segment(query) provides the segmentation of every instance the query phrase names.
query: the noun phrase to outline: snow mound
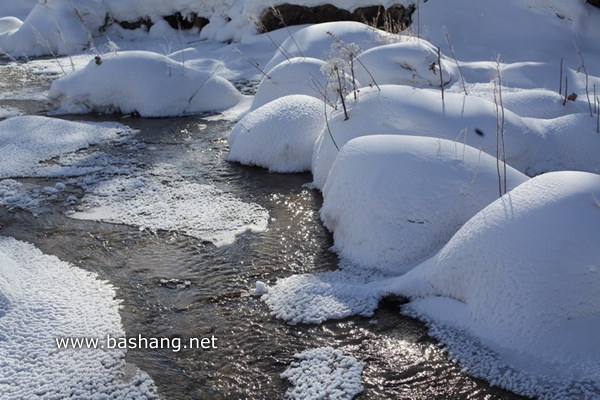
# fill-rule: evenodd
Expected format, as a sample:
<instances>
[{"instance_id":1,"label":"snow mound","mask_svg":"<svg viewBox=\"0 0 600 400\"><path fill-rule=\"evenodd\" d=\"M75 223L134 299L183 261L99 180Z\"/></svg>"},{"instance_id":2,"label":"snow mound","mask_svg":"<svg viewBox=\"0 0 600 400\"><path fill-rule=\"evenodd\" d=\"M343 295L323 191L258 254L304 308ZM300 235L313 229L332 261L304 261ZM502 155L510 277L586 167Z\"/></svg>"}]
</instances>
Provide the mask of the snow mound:
<instances>
[{"instance_id":1,"label":"snow mound","mask_svg":"<svg viewBox=\"0 0 600 400\"><path fill-rule=\"evenodd\" d=\"M532 395L548 396L555 380L560 387L569 381L575 393L591 386L600 395L600 350L596 333L600 328L600 246L600 176L588 172L552 172L529 180L488 206L466 223L437 255L390 284L391 290L414 299L406 308L412 314L465 333L500 355L502 362L517 370L523 370L540 382ZM501 370L481 368L489 359L457 350L454 355L473 371L487 370L490 375L482 377L492 381L500 379L505 387L512 390L522 390L522 384L502 376ZM441 334L440 339L453 351L453 336Z\"/></svg>"},{"instance_id":2,"label":"snow mound","mask_svg":"<svg viewBox=\"0 0 600 400\"><path fill-rule=\"evenodd\" d=\"M375 82L380 85L389 84L415 86L435 86L440 87L440 82L437 49L427 41L415 38L410 38L403 42L379 46L368 50L358 56L358 60L355 64L355 78L364 85ZM452 72L454 66L442 58L442 76L445 85L452 80Z\"/></svg>"},{"instance_id":3,"label":"snow mound","mask_svg":"<svg viewBox=\"0 0 600 400\"><path fill-rule=\"evenodd\" d=\"M117 123L106 123L74 122L38 116L18 116L0 122L0 158L2 162L0 166L0 178L15 177L40 176L44 167L40 162L105 141L118 140L125 134L131 133L131 129Z\"/></svg>"},{"instance_id":4,"label":"snow mound","mask_svg":"<svg viewBox=\"0 0 600 400\"><path fill-rule=\"evenodd\" d=\"M332 44L335 40L332 36L346 43L354 43L364 50L380 45L389 35L385 32L357 22L330 22L320 24L310 25L294 33L281 44L280 48L266 66L265 70L269 71L289 57L308 57L320 59L328 59Z\"/></svg>"},{"instance_id":5,"label":"snow mound","mask_svg":"<svg viewBox=\"0 0 600 400\"><path fill-rule=\"evenodd\" d=\"M361 136L377 134L392 134L436 137L451 140L460 140L475 148L480 148L488 154L496 154L496 134L497 124L495 103L484 98L453 93L446 93L443 103L439 90L427 89L414 89L407 86L393 85L381 85L381 92L376 88L362 88L357 101L347 97L349 119L344 121L344 114L338 109L329 120L330 133L324 130L316 141L312 159L313 184L322 190L338 151L336 145L340 148L351 139ZM600 170L600 160L592 154L600 149L600 136L595 133L595 121L586 114L577 114L548 120L523 118L507 109L505 113L505 147L507 164L530 176L549 171L572 169L594 172ZM475 134L482 131L483 135Z\"/></svg>"},{"instance_id":6,"label":"snow mound","mask_svg":"<svg viewBox=\"0 0 600 400\"><path fill-rule=\"evenodd\" d=\"M312 151L315 142L325 125L325 107L324 102L313 97L302 95L292 95L280 98L271 102L248 114L234 127L229 137L230 151L228 160L250 165L255 165L267 168L273 172L298 172L309 171L311 166Z\"/></svg>"},{"instance_id":7,"label":"snow mound","mask_svg":"<svg viewBox=\"0 0 600 400\"><path fill-rule=\"evenodd\" d=\"M281 376L289 381L294 387L286 392L286 396L293 399L334 399L339 400L352 398L364 390L361 379L363 364L350 356L344 356L341 351L328 347L307 350L295 355L296 360Z\"/></svg>"},{"instance_id":8,"label":"snow mound","mask_svg":"<svg viewBox=\"0 0 600 400\"><path fill-rule=\"evenodd\" d=\"M18 29L23 23L21 20L15 17L2 17L4 18L0 18L0 34L2 34L6 32Z\"/></svg>"},{"instance_id":9,"label":"snow mound","mask_svg":"<svg viewBox=\"0 0 600 400\"><path fill-rule=\"evenodd\" d=\"M53 82L48 97L52 103L56 114L80 114L92 112L115 113L137 113L144 117L162 117L207 112L216 112L228 109L238 104L243 97L232 84L223 78L214 74L196 70L160 54L143 51L129 51L116 54L104 55L100 62L93 60L85 67Z\"/></svg>"},{"instance_id":10,"label":"snow mound","mask_svg":"<svg viewBox=\"0 0 600 400\"><path fill-rule=\"evenodd\" d=\"M438 251L464 223L499 196L499 183L496 159L464 144L436 138L392 135L373 135L350 140L341 150L335 161L323 190L324 202L320 214L325 225L334 235L335 248L341 256L357 264L380 270L387 274L403 274ZM507 190L512 189L527 180L526 176L507 166Z\"/></svg>"},{"instance_id":11,"label":"snow mound","mask_svg":"<svg viewBox=\"0 0 600 400\"><path fill-rule=\"evenodd\" d=\"M254 110L273 100L287 95L298 94L307 95L320 98L318 90L327 87L325 75L320 71L325 62L314 58L308 58L298 57L281 63L268 72L270 79L264 77L259 85L253 100L250 110Z\"/></svg>"},{"instance_id":12,"label":"snow mound","mask_svg":"<svg viewBox=\"0 0 600 400\"><path fill-rule=\"evenodd\" d=\"M89 43L89 38L86 31L94 32L104 24L106 14L105 7L95 0L78 0L76 7L70 2L58 0L46 0L35 5L31 10L24 21L20 24L13 20L12 24L13 28L0 34L0 46L4 52L21 56L39 56L52 54L69 54L74 50L82 51Z\"/></svg>"},{"instance_id":13,"label":"snow mound","mask_svg":"<svg viewBox=\"0 0 600 400\"><path fill-rule=\"evenodd\" d=\"M124 362L125 350L97 348L58 348L56 339L68 337L99 339L99 347L107 334L124 337L125 333L122 327L114 288L97 279L96 274L90 273L42 253L32 245L7 237L0 237L0 360L0 398L65 398L69 397L86 398L98 397L115 398L158 398L153 382L146 374L136 369L135 373L129 372L132 367Z\"/></svg>"},{"instance_id":14,"label":"snow mound","mask_svg":"<svg viewBox=\"0 0 600 400\"><path fill-rule=\"evenodd\" d=\"M268 212L257 204L243 202L213 186L177 180L168 181L138 176L140 177L119 177L101 182L93 186L90 192L82 199L88 208L84 211L76 212L68 216L76 219L97 220L130 225L152 230L178 231L199 239L213 242L217 246L233 243L236 235L248 231L265 231L268 221Z\"/></svg>"}]
</instances>

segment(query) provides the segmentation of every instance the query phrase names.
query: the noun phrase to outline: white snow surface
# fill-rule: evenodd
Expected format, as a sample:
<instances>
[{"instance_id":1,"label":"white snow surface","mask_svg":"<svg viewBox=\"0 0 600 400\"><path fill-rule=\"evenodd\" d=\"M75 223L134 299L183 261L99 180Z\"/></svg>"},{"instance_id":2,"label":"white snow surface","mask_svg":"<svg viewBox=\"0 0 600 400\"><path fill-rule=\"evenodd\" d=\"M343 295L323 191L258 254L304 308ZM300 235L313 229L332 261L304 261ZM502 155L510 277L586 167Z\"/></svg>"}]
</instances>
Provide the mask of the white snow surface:
<instances>
[{"instance_id":1,"label":"white snow surface","mask_svg":"<svg viewBox=\"0 0 600 400\"><path fill-rule=\"evenodd\" d=\"M361 380L363 364L351 356L344 356L341 351L330 347L324 347L307 350L295 355L296 360L281 376L289 381L294 386L286 392L286 397L294 399L334 399L338 400L351 399L364 390Z\"/></svg>"},{"instance_id":2,"label":"white snow surface","mask_svg":"<svg viewBox=\"0 0 600 400\"><path fill-rule=\"evenodd\" d=\"M269 78L262 79L257 89L250 108L250 111L254 110L269 102L288 95L297 94L301 94L323 99L318 90L322 91L327 85L325 76L321 71L322 66L326 63L322 60L308 57L297 57L282 62L267 72Z\"/></svg>"},{"instance_id":3,"label":"white snow surface","mask_svg":"<svg viewBox=\"0 0 600 400\"><path fill-rule=\"evenodd\" d=\"M335 111L329 121L329 130L324 130L315 144L312 161L313 184L322 190L338 152L336 145L339 149L350 140L360 136L379 134L391 134L427 136L451 140L466 140L466 144L492 155L496 155L496 107L494 102L475 96L466 96L456 93L446 93L443 102L439 90L413 88L400 85L382 85L380 90L374 87L361 89L358 100L354 101L351 94L347 98L349 119L345 120L342 110ZM522 118L506 108L504 129L506 160L509 165L530 176L553 170L576 169L595 172L600 170L600 165L594 151L600 150L600 137L595 131L595 123L589 115L578 113L552 119L540 119ZM482 131L484 136L476 135L475 129Z\"/></svg>"},{"instance_id":4,"label":"white snow surface","mask_svg":"<svg viewBox=\"0 0 600 400\"><path fill-rule=\"evenodd\" d=\"M73 72L64 77L54 81L48 96L56 109L55 113L81 114L93 111L107 113L117 112L126 114L137 113L143 117L162 117L205 112L214 112L223 111L238 104L243 97L233 85L223 78L215 74L196 70L160 54L143 51L128 51L104 56L99 64L93 59L85 68Z\"/></svg>"},{"instance_id":5,"label":"white snow surface","mask_svg":"<svg viewBox=\"0 0 600 400\"><path fill-rule=\"evenodd\" d=\"M98 279L97 275L75 267L52 256L46 255L32 245L12 238L0 237L0 371L0 397L7 399L26 398L109 398L158 398L153 382L147 375L124 361L125 350L119 349L90 348L74 349L58 348L56 339L69 337L98 338L101 347L107 334L116 337L123 337L125 333L122 327L114 288L105 282Z\"/></svg>"},{"instance_id":6,"label":"white snow surface","mask_svg":"<svg viewBox=\"0 0 600 400\"><path fill-rule=\"evenodd\" d=\"M405 307L410 313L438 325L446 326L478 339L484 345L498 353L503 363L515 369L524 371L539 382L525 389L522 382L503 378L501 370L491 374L492 378L502 380L504 387L533 396L553 396L552 387L575 391L579 395L596 396L600 395L600 350L597 333L600 328L600 251L598 245L600 236L600 175L567 171L544 174L524 183L491 204L466 223L436 255L405 275L389 282L388 290L407 296L414 300ZM466 364L472 371L485 370L486 357L458 351L453 355ZM452 350L452 336L441 334L441 339ZM483 374L490 380L490 370Z\"/></svg>"},{"instance_id":7,"label":"white snow surface","mask_svg":"<svg viewBox=\"0 0 600 400\"><path fill-rule=\"evenodd\" d=\"M298 172L309 171L311 167L312 149L317 138L325 125L325 117L326 107L322 101L310 96L302 95L291 95L276 99L251 112L236 124L229 137L230 150L228 160L240 162L247 165L255 165L267 168L273 172Z\"/></svg>"},{"instance_id":8,"label":"white snow surface","mask_svg":"<svg viewBox=\"0 0 600 400\"><path fill-rule=\"evenodd\" d=\"M130 225L153 231L160 230L177 231L199 239L212 242L217 246L233 243L236 235L248 231L263 231L268 227L268 211L256 204L244 202L211 185L178 180L174 172L174 179L154 178L151 173L147 176L113 177L92 186L84 198L85 210L73 213L68 216L76 219L97 220Z\"/></svg>"},{"instance_id":9,"label":"white snow surface","mask_svg":"<svg viewBox=\"0 0 600 400\"><path fill-rule=\"evenodd\" d=\"M39 116L18 116L0 122L0 158L2 162L0 166L0 178L14 177L26 177L48 175L48 170L57 171L60 167L41 163L58 156L104 142L117 141L131 134L132 130L124 125L113 123L74 122Z\"/></svg>"},{"instance_id":10,"label":"white snow surface","mask_svg":"<svg viewBox=\"0 0 600 400\"><path fill-rule=\"evenodd\" d=\"M320 212L325 226L334 233L335 249L352 263L379 270L387 274L397 275L405 273L440 249L464 223L499 196L499 185L504 185L503 177L499 182L496 158L459 142L425 137L390 135L373 135L353 139L342 148L334 163L323 191L324 202ZM507 191L515 187L529 178L507 166Z\"/></svg>"}]
</instances>

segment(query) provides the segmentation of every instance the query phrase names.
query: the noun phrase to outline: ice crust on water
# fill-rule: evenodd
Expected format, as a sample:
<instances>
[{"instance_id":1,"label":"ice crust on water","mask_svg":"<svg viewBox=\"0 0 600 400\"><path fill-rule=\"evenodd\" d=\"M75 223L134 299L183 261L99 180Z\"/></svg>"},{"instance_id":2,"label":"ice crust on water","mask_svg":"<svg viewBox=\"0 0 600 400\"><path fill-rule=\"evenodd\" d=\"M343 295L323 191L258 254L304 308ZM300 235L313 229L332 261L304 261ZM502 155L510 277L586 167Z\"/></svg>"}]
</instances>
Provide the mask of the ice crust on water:
<instances>
[{"instance_id":1,"label":"ice crust on water","mask_svg":"<svg viewBox=\"0 0 600 400\"><path fill-rule=\"evenodd\" d=\"M105 180L92 186L84 198L85 210L76 212L68 216L78 219L97 220L115 223L122 223L154 231L158 230L177 231L199 239L213 242L217 246L232 243L236 235L248 231L265 231L268 221L268 211L256 204L244 202L212 185L176 180L159 179L150 176L117 177Z\"/></svg>"},{"instance_id":2,"label":"ice crust on water","mask_svg":"<svg viewBox=\"0 0 600 400\"><path fill-rule=\"evenodd\" d=\"M32 245L12 238L0 236L0 398L64 398L68 397L89 398L95 397L144 398L158 398L153 382L148 375L136 369L132 374L124 360L125 349L58 349L55 339L65 337L103 338L107 335L124 336L114 288L105 282L98 279L97 275L75 267L52 256L46 255Z\"/></svg>"},{"instance_id":3,"label":"ice crust on water","mask_svg":"<svg viewBox=\"0 0 600 400\"><path fill-rule=\"evenodd\" d=\"M59 174L61 170L60 166L52 166L41 164L42 161L46 161L58 156L104 142L120 140L128 136L133 132L131 128L115 123L74 122L39 116L18 116L0 122L0 158L2 162L0 166L0 178L17 177L46 176L50 173Z\"/></svg>"},{"instance_id":4,"label":"ice crust on water","mask_svg":"<svg viewBox=\"0 0 600 400\"><path fill-rule=\"evenodd\" d=\"M296 360L281 376L289 381L294 386L286 392L286 397L294 399L333 399L340 400L352 398L364 390L361 380L363 364L350 356L344 356L342 351L328 347L322 347L308 350L295 355Z\"/></svg>"}]
</instances>

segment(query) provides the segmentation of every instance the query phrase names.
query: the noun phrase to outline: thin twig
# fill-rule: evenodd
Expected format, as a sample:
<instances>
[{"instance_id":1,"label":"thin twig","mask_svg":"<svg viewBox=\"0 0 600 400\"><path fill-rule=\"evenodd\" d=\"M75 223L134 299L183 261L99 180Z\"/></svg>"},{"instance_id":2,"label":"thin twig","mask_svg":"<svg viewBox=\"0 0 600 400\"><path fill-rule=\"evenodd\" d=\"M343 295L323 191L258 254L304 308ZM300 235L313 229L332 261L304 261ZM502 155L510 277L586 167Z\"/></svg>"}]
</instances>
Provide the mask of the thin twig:
<instances>
[{"instance_id":1,"label":"thin twig","mask_svg":"<svg viewBox=\"0 0 600 400\"><path fill-rule=\"evenodd\" d=\"M446 27L444 25L444 31L447 43L450 50L457 66L460 75L461 81L465 95L468 95L465 82L463 73L454 51L454 49L450 41L449 33Z\"/></svg>"}]
</instances>

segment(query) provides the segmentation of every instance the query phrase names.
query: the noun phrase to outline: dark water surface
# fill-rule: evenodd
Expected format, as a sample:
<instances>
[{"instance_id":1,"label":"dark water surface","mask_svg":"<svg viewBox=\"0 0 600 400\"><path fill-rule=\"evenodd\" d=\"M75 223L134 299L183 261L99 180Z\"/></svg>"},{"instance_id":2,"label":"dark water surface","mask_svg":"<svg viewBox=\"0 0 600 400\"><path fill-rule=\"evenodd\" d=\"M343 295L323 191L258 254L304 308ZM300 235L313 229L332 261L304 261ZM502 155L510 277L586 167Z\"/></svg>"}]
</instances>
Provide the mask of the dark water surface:
<instances>
[{"instance_id":1,"label":"dark water surface","mask_svg":"<svg viewBox=\"0 0 600 400\"><path fill-rule=\"evenodd\" d=\"M358 399L462 399L510 399L519 397L464 374L436 342L427 335L427 329L421 322L399 314L399 301L386 298L372 318L356 317L314 325L289 325L271 316L268 307L257 297L247 295L257 280L273 283L278 279L296 274L337 269L337 256L329 250L333 238L321 224L318 213L322 200L319 192L303 188L303 184L312 181L310 174L281 175L226 162L228 133L232 123L211 121L196 116L171 119L125 119L119 121L141 131L135 138L147 146L135 152L107 144L97 150L124 157L149 169L156 163L172 163L186 180L213 184L245 201L258 203L269 211L271 219L267 232L242 234L233 244L220 247L174 232L151 232L130 226L72 219L64 216L69 207L62 202L67 195L83 196L81 189L69 186L59 199L48 204L50 211L34 216L31 212L0 207L1 234L32 243L46 253L98 274L117 288L117 295L122 301L121 317L128 336L187 338L217 337L217 349L129 350L127 359L151 375L164 399L282 399L288 386L279 376L292 363L294 354L314 347L331 346L364 362L363 381L365 389ZM41 102L17 102L5 98L0 104L22 107L26 113L41 114L47 106ZM76 116L68 120L119 120L119 117ZM50 186L59 180L27 179L29 183Z\"/></svg>"}]
</instances>

